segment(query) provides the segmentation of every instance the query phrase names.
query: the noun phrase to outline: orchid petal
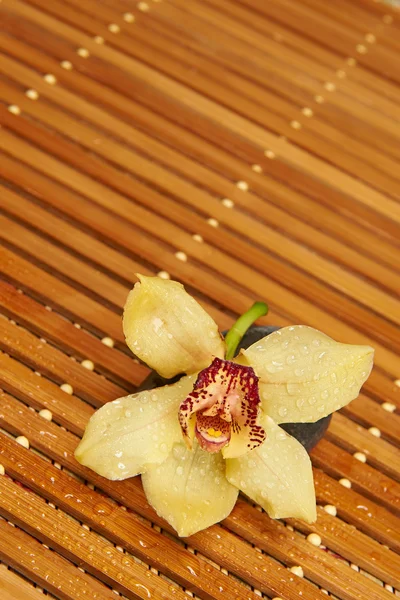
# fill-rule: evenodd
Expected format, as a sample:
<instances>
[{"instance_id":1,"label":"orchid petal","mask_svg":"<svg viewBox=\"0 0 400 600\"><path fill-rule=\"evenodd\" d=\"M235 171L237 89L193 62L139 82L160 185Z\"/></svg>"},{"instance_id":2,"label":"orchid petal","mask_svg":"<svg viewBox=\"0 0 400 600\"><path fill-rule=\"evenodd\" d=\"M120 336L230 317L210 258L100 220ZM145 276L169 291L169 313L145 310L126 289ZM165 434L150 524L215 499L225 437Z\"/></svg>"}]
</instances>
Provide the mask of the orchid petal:
<instances>
[{"instance_id":1,"label":"orchid petal","mask_svg":"<svg viewBox=\"0 0 400 600\"><path fill-rule=\"evenodd\" d=\"M269 417L265 415L261 421L267 435L265 442L254 450L239 458L230 459L226 460L226 475L229 482L237 487L250 498L266 510L270 517L275 519L289 517L298 518L310 523L316 521L316 502L311 463L309 456L301 444L294 438L290 436Z\"/></svg>"},{"instance_id":2,"label":"orchid petal","mask_svg":"<svg viewBox=\"0 0 400 600\"><path fill-rule=\"evenodd\" d=\"M172 452L166 461L146 472L142 477L142 482L147 499L160 516L167 520L181 537L187 537L220 521L228 516L235 504L239 490L228 482L225 475L225 464L220 453L214 454L204 451L195 441L193 450L189 450L183 442L174 445Z\"/></svg>"},{"instance_id":3,"label":"orchid petal","mask_svg":"<svg viewBox=\"0 0 400 600\"><path fill-rule=\"evenodd\" d=\"M373 365L373 347L345 344L336 342L324 334L312 328L304 326L296 326L281 329L262 339L243 351L239 361L251 365L260 379L259 384L263 410L278 423L299 422L314 422L341 408L358 396L361 387L368 377Z\"/></svg>"},{"instance_id":4,"label":"orchid petal","mask_svg":"<svg viewBox=\"0 0 400 600\"><path fill-rule=\"evenodd\" d=\"M147 277L139 275L140 283L136 284L129 295L124 309L123 326L127 344L134 354L165 378L170 378L180 373L193 373L202 369L210 364L213 356L224 356L225 346L215 322L194 299L188 294L180 283L155 277Z\"/></svg>"},{"instance_id":5,"label":"orchid petal","mask_svg":"<svg viewBox=\"0 0 400 600\"><path fill-rule=\"evenodd\" d=\"M152 465L162 463L168 456L174 443L182 439L178 418L178 409L181 402L192 388L196 376L187 376L175 384L128 396L106 404L91 417L82 440L75 453L77 461L109 479L116 480L125 479L144 472Z\"/></svg>"}]
</instances>

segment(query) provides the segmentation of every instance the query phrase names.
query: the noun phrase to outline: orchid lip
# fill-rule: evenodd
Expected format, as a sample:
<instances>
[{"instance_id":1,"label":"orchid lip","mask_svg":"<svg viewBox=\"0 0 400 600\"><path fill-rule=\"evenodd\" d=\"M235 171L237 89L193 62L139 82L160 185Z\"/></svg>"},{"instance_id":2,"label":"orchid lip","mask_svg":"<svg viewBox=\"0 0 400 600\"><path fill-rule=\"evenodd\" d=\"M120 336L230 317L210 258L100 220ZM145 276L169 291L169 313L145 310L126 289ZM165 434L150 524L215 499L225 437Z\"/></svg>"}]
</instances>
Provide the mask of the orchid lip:
<instances>
[{"instance_id":1,"label":"orchid lip","mask_svg":"<svg viewBox=\"0 0 400 600\"><path fill-rule=\"evenodd\" d=\"M231 361L215 358L210 366L199 373L193 390L181 404L179 410L179 420L184 438L188 446L192 446L194 435L203 449L209 452L216 452L234 443L242 449L239 454L246 452L260 445L265 440L265 431L258 423L260 400L258 389L258 379L252 367L244 366Z\"/></svg>"}]
</instances>

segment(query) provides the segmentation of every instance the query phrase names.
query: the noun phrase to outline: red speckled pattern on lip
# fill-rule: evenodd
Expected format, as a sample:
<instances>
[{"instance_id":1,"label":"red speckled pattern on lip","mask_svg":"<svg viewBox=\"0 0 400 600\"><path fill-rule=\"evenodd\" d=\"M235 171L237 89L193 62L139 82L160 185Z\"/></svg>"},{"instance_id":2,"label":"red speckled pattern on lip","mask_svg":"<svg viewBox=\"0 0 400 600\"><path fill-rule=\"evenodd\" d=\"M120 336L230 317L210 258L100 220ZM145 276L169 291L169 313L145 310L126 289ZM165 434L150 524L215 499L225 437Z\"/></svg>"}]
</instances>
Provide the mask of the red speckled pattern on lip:
<instances>
[{"instance_id":1,"label":"red speckled pattern on lip","mask_svg":"<svg viewBox=\"0 0 400 600\"><path fill-rule=\"evenodd\" d=\"M247 450L251 450L260 445L265 439L265 431L257 422L260 404L258 388L258 379L252 367L243 366L231 361L215 358L210 366L199 373L192 392L180 405L179 414L179 420L185 440L190 446L192 437L189 424L193 414L197 413L194 432L198 441L204 450L211 452L217 452L228 444L232 436L239 435L246 435L248 439Z\"/></svg>"}]
</instances>

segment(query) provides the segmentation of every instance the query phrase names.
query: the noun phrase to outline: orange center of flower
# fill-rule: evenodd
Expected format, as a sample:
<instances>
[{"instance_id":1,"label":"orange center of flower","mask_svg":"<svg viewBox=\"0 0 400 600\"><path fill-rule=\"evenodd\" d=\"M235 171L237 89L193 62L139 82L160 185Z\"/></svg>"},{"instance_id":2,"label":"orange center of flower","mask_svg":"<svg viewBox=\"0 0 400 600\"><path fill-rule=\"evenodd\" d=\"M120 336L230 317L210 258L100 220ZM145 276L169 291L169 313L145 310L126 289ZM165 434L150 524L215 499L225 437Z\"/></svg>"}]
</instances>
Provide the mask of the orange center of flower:
<instances>
[{"instance_id":1,"label":"orange center of flower","mask_svg":"<svg viewBox=\"0 0 400 600\"><path fill-rule=\"evenodd\" d=\"M260 403L258 388L258 379L251 367L243 366L233 362L215 358L210 366L199 373L192 392L181 404L179 410L179 419L183 435L190 448L194 435L204 450L211 452L218 452L229 443L234 436L246 436L247 450L251 450L261 444L265 438L265 430L257 423Z\"/></svg>"}]
</instances>

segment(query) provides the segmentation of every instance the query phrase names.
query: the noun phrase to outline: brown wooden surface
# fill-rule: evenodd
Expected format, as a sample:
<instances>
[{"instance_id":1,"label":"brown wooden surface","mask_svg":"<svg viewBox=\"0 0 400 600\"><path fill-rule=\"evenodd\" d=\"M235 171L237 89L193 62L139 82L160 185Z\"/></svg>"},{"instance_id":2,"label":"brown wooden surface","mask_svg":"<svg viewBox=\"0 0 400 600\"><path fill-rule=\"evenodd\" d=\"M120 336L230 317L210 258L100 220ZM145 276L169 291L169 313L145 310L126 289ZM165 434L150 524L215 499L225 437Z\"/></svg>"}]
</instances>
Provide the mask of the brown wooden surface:
<instances>
[{"instance_id":1,"label":"brown wooden surface","mask_svg":"<svg viewBox=\"0 0 400 600\"><path fill-rule=\"evenodd\" d=\"M46 595L64 600L130 598L165 600L172 598L322 600L328 596L342 600L386 600L400 596L400 305L400 144L400 14L375 0L267 0L3 0L0 5L0 460L6 475L0 475L0 600L39 600ZM111 483L78 464L72 455L91 413L105 402L135 390L148 372L125 348L120 312L137 273L156 274L163 270L182 282L224 329L257 298L270 303L270 314L260 322L281 325L304 322L344 342L368 343L376 348L376 367L359 397L334 417L324 440L312 452L319 518L313 526L296 520L274 521L242 497L226 521L181 541L147 504L139 479ZM316 548L306 538L311 532L320 535L323 544ZM31 442L28 450L15 441L22 434ZM51 423L38 414L43 407L52 411ZM289 571L292 566L302 566L304 578ZM84 359L94 362L94 371L81 366ZM336 507L336 517L323 510L329 504ZM113 339L113 348L101 343L104 336ZM363 452L366 463L353 456Z\"/></svg>"}]
</instances>

